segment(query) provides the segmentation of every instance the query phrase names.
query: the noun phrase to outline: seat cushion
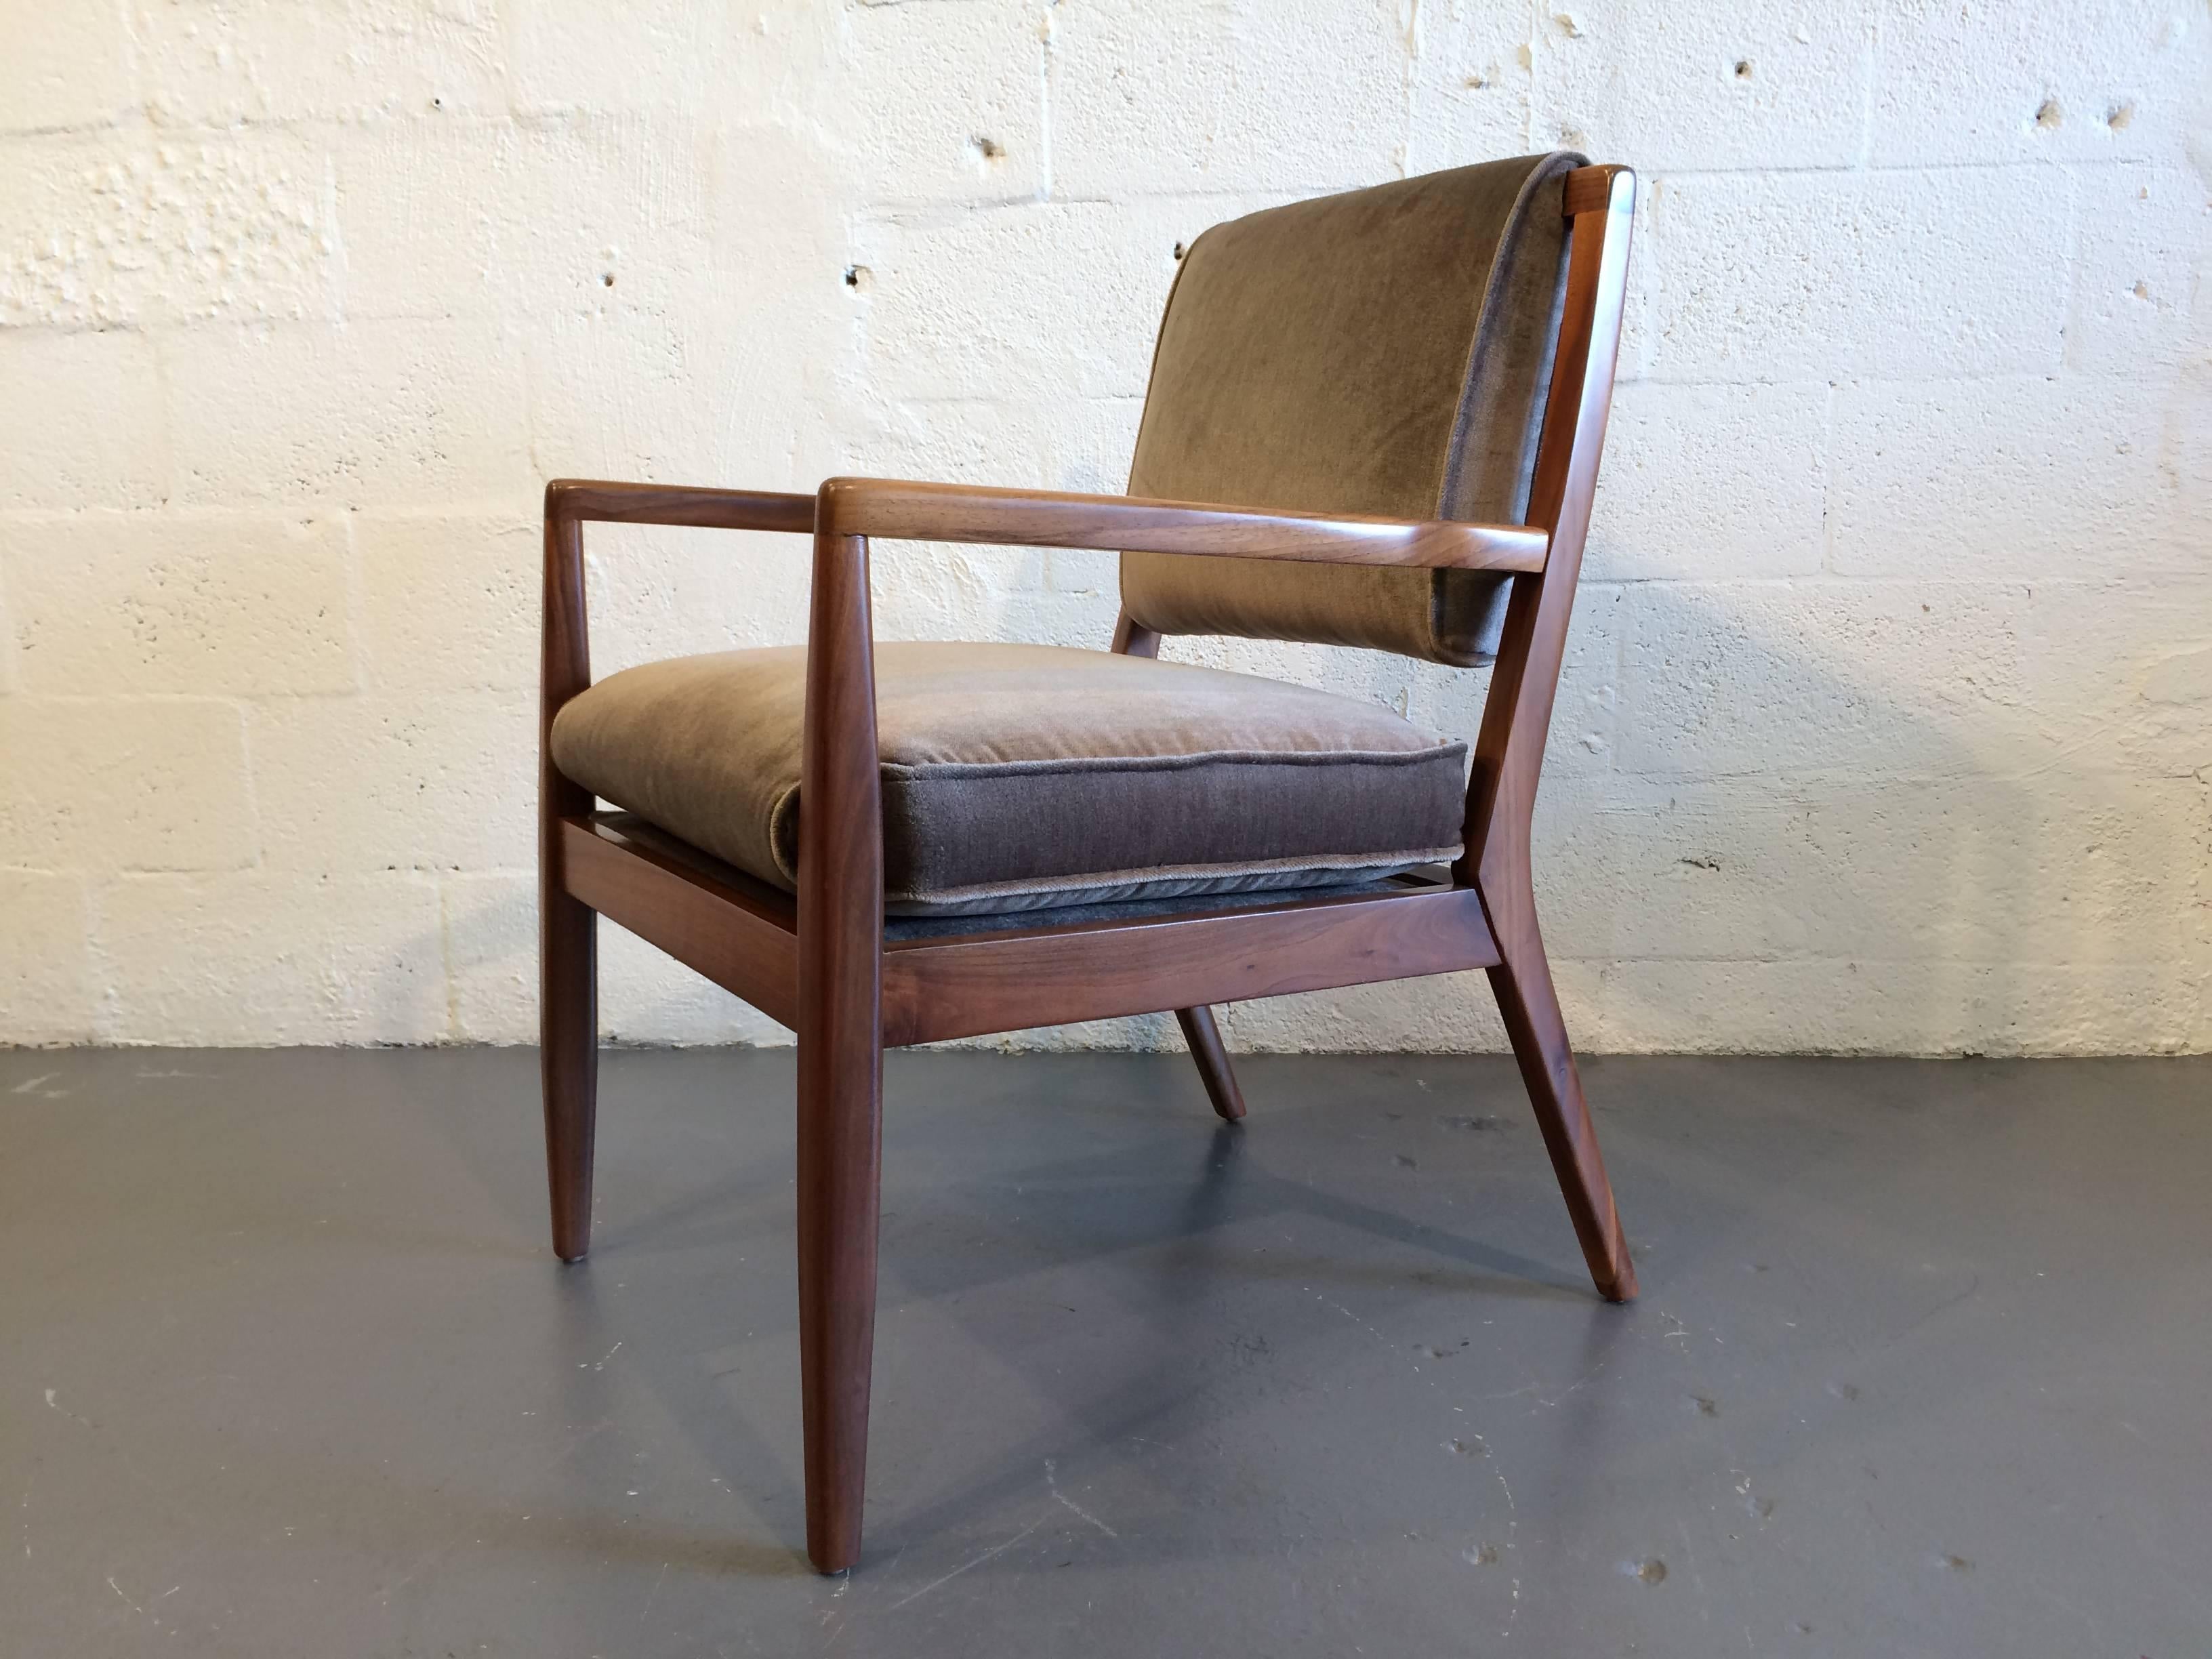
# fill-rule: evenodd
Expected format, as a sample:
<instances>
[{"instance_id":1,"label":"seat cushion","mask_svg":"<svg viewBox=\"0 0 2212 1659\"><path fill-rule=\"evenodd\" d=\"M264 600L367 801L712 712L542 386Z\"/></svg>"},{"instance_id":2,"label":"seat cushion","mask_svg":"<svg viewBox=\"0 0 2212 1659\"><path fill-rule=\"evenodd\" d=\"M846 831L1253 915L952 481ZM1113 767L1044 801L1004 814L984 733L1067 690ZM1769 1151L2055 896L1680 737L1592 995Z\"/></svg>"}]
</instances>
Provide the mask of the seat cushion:
<instances>
[{"instance_id":1,"label":"seat cushion","mask_svg":"<svg viewBox=\"0 0 2212 1659\"><path fill-rule=\"evenodd\" d=\"M1386 708L1262 678L1100 652L1022 644L879 643L875 653L887 908L900 914L962 914L1333 884L1457 856L1463 816L1465 744L1429 738ZM805 651L787 647L674 659L620 672L569 701L552 726L551 754L561 772L605 799L769 884L795 890Z\"/></svg>"}]
</instances>

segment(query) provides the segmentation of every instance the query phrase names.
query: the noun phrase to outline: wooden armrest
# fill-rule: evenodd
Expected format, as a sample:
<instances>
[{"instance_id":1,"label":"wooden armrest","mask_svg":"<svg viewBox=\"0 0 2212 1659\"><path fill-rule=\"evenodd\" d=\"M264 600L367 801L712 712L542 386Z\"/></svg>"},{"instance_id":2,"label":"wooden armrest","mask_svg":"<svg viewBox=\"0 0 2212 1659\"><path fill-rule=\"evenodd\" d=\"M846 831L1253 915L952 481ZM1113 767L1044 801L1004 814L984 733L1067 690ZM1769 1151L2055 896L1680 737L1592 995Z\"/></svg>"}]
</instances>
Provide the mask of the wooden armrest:
<instances>
[{"instance_id":1,"label":"wooden armrest","mask_svg":"<svg viewBox=\"0 0 2212 1659\"><path fill-rule=\"evenodd\" d=\"M839 477L822 484L813 525L822 534L1044 546L1531 574L1542 570L1549 544L1547 532L1532 527L1273 512L1134 498Z\"/></svg>"},{"instance_id":2,"label":"wooden armrest","mask_svg":"<svg viewBox=\"0 0 2212 1659\"><path fill-rule=\"evenodd\" d=\"M811 534L815 526L816 496L810 495L561 478L548 484L545 497L545 514L550 523L627 522Z\"/></svg>"}]
</instances>

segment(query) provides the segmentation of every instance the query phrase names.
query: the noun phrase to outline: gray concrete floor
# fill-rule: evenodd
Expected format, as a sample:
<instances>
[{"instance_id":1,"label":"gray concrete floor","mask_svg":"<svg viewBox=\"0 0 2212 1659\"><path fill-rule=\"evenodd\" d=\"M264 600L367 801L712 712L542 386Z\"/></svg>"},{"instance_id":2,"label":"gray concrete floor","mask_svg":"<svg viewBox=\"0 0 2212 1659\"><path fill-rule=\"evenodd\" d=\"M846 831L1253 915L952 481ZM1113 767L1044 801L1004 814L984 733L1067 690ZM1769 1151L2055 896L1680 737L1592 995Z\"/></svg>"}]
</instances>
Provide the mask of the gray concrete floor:
<instances>
[{"instance_id":1,"label":"gray concrete floor","mask_svg":"<svg viewBox=\"0 0 2212 1659\"><path fill-rule=\"evenodd\" d=\"M533 1054L518 1051L182 1053L0 1053L0 1645L9 1656L1453 1654L2196 1656L2212 1651L2211 1064L2200 1060L2033 1064L1615 1060L1587 1067L1645 1295L1626 1310L1595 1300L1510 1064L1408 1058L1248 1060L1249 1127L1217 1129L1182 1056L894 1055L890 1066L883 1273L866 1562L843 1581L804 1567L792 1255L792 1059L772 1052L615 1053L605 1066L598 1252L563 1270L544 1248Z\"/></svg>"}]
</instances>

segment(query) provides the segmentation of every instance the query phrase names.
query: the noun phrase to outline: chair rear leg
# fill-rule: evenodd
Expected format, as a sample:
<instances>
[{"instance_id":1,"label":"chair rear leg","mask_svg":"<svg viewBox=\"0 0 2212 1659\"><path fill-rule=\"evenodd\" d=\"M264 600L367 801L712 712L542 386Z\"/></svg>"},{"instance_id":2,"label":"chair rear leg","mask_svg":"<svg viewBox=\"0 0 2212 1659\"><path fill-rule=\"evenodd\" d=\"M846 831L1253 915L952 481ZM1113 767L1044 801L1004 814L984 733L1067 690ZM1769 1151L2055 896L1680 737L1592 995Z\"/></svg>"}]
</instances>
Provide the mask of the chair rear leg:
<instances>
[{"instance_id":1,"label":"chair rear leg","mask_svg":"<svg viewBox=\"0 0 2212 1659\"><path fill-rule=\"evenodd\" d=\"M1522 929L1501 931L1499 939L1504 960L1488 974L1543 1136L1595 1284L1601 1295L1613 1303L1633 1300L1638 1290L1540 935L1534 924L1533 898L1524 897L1517 913L1530 920Z\"/></svg>"},{"instance_id":2,"label":"chair rear leg","mask_svg":"<svg viewBox=\"0 0 2212 1659\"><path fill-rule=\"evenodd\" d=\"M574 1262L587 1255L591 1233L598 1051L597 1038L596 912L563 893L542 894L541 982L541 1068L553 1246L562 1261Z\"/></svg>"},{"instance_id":3,"label":"chair rear leg","mask_svg":"<svg viewBox=\"0 0 2212 1659\"><path fill-rule=\"evenodd\" d=\"M798 1187L798 1264L808 1552L817 1571L834 1574L857 1565L860 1553L876 1295L880 1166L881 1059L879 1012L874 1006L832 996L802 1013L799 1052Z\"/></svg>"},{"instance_id":4,"label":"chair rear leg","mask_svg":"<svg viewBox=\"0 0 2212 1659\"><path fill-rule=\"evenodd\" d=\"M1176 1017L1208 1097L1218 1117L1234 1122L1245 1117L1246 1109L1230 1060L1209 1006L1202 1006L1176 1010Z\"/></svg>"}]
</instances>

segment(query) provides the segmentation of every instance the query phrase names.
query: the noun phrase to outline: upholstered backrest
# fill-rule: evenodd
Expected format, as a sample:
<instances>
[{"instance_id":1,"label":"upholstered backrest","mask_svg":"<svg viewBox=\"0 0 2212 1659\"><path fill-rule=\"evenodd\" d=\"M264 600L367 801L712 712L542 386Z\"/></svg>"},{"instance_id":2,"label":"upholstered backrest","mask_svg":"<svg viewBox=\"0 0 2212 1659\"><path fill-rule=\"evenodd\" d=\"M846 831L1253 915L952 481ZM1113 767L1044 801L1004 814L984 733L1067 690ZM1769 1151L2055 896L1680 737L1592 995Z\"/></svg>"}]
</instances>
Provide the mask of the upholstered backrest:
<instances>
[{"instance_id":1,"label":"upholstered backrest","mask_svg":"<svg viewBox=\"0 0 2212 1659\"><path fill-rule=\"evenodd\" d=\"M1186 252L1162 325L1128 489L1133 495L1292 510L1522 523L1564 291L1563 179L1584 158L1561 152L1458 168L1261 212L1209 228ZM1369 647L1462 665L1488 658L1502 617L1504 579L1476 572L1378 568L1134 553L1121 559L1122 605L1133 621L1164 634L1223 634Z\"/></svg>"}]
</instances>

